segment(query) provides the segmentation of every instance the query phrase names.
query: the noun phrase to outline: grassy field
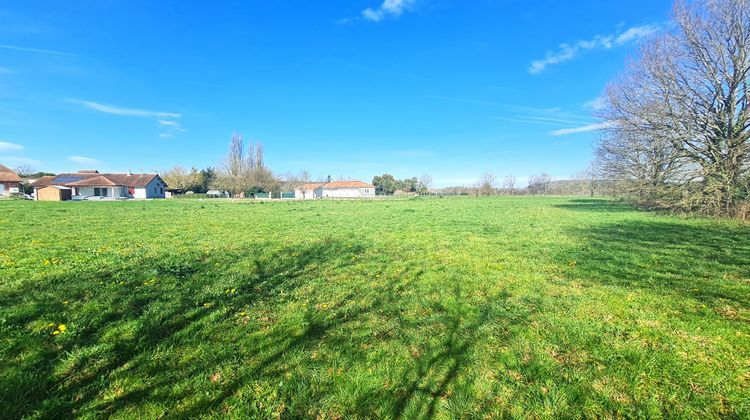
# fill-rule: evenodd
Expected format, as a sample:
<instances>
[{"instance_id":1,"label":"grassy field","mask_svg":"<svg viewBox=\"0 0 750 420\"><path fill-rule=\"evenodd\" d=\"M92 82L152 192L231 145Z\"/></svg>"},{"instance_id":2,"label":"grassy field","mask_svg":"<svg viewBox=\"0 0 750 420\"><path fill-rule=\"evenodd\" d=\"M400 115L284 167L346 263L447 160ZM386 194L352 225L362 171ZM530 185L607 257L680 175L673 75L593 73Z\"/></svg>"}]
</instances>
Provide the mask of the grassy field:
<instances>
[{"instance_id":1,"label":"grassy field","mask_svg":"<svg viewBox=\"0 0 750 420\"><path fill-rule=\"evenodd\" d=\"M191 201L41 203L0 201L0 417L179 417L195 416L274 417L538 417L621 416L718 418L750 416L750 226L735 223L654 215L601 199L521 198L414 199L398 201L250 203Z\"/></svg>"}]
</instances>

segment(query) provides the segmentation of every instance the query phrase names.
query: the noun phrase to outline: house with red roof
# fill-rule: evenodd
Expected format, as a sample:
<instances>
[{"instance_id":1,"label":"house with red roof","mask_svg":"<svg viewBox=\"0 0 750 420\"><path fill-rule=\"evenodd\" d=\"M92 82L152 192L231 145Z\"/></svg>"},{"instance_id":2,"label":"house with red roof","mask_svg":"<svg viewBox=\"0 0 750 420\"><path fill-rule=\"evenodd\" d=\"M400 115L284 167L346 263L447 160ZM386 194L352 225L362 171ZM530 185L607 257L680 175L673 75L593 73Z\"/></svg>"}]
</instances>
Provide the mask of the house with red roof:
<instances>
[{"instance_id":1,"label":"house with red roof","mask_svg":"<svg viewBox=\"0 0 750 420\"><path fill-rule=\"evenodd\" d=\"M34 188L36 199L40 201L62 201L74 198L89 199L142 199L165 198L167 185L158 174L137 174L129 173L123 174L101 173L95 170L85 170L74 173L67 173L54 176L42 177L30 185Z\"/></svg>"},{"instance_id":2,"label":"house with red roof","mask_svg":"<svg viewBox=\"0 0 750 420\"><path fill-rule=\"evenodd\" d=\"M5 166L0 164L0 197L7 197L13 194L17 194L21 192L21 178L13 171Z\"/></svg>"},{"instance_id":3,"label":"house with red roof","mask_svg":"<svg viewBox=\"0 0 750 420\"><path fill-rule=\"evenodd\" d=\"M331 198L370 198L375 197L375 186L358 180L353 181L336 181L326 182L306 183L295 189L295 199L300 199L304 200L308 199Z\"/></svg>"}]
</instances>

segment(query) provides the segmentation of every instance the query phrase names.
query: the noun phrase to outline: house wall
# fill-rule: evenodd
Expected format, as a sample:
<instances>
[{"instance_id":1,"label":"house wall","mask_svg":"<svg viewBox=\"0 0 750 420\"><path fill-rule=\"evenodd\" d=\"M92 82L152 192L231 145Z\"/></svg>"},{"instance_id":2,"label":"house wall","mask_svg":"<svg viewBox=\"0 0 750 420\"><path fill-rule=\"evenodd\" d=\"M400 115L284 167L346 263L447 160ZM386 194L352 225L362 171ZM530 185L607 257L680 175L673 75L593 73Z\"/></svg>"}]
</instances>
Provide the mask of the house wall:
<instances>
[{"instance_id":1,"label":"house wall","mask_svg":"<svg viewBox=\"0 0 750 420\"><path fill-rule=\"evenodd\" d=\"M14 194L21 192L21 187L20 183L14 182L0 182L0 196L8 196L12 193Z\"/></svg>"},{"instance_id":2,"label":"house wall","mask_svg":"<svg viewBox=\"0 0 750 420\"><path fill-rule=\"evenodd\" d=\"M134 198L146 199L147 198L166 198L166 185L161 178L157 176L144 188L136 188L134 194Z\"/></svg>"},{"instance_id":3,"label":"house wall","mask_svg":"<svg viewBox=\"0 0 750 420\"><path fill-rule=\"evenodd\" d=\"M295 195L295 199L302 200L308 200L316 198L315 195L315 190L311 189L309 189L305 190L304 195L302 191L303 190L297 189L294 191Z\"/></svg>"},{"instance_id":4,"label":"house wall","mask_svg":"<svg viewBox=\"0 0 750 420\"><path fill-rule=\"evenodd\" d=\"M323 198L327 197L332 198L352 198L375 197L375 188L345 188L327 189L322 187L317 190L320 190L320 193Z\"/></svg>"},{"instance_id":5,"label":"house wall","mask_svg":"<svg viewBox=\"0 0 750 420\"><path fill-rule=\"evenodd\" d=\"M116 186L114 187L97 187L100 188L107 188L108 192L107 197L112 198L129 198L128 191L127 187ZM91 196L95 195L94 187L76 187L76 194L84 196Z\"/></svg>"}]
</instances>

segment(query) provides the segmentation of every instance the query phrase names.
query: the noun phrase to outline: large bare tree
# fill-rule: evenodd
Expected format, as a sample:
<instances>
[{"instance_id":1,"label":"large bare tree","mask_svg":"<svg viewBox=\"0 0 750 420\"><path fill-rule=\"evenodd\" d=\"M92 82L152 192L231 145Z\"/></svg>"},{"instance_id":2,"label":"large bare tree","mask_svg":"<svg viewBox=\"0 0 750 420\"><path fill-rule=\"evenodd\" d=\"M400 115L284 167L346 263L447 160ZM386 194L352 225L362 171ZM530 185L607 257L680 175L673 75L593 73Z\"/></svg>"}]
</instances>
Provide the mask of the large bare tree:
<instances>
[{"instance_id":1,"label":"large bare tree","mask_svg":"<svg viewBox=\"0 0 750 420\"><path fill-rule=\"evenodd\" d=\"M646 42L639 57L630 65L623 76L608 89L608 108L606 112L610 138L602 143L606 148L625 147L629 144L643 145L645 149L657 153L656 166L671 169L678 165L683 172L683 194L693 194L704 210L714 213L729 213L739 200L747 199L748 156L750 152L750 100L747 95L750 76L750 0L705 0L698 2L677 1L673 13L674 29Z\"/></svg>"}]
</instances>

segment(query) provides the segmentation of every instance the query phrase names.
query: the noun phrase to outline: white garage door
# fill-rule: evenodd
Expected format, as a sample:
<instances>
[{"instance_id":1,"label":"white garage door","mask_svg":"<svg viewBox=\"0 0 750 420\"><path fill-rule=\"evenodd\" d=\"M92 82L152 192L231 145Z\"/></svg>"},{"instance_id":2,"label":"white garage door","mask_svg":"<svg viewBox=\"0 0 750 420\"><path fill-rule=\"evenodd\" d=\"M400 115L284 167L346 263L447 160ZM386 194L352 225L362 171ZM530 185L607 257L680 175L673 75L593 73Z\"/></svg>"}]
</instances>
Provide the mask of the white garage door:
<instances>
[{"instance_id":1,"label":"white garage door","mask_svg":"<svg viewBox=\"0 0 750 420\"><path fill-rule=\"evenodd\" d=\"M4 184L0 184L0 196L4 196L5 194L5 186Z\"/></svg>"}]
</instances>

